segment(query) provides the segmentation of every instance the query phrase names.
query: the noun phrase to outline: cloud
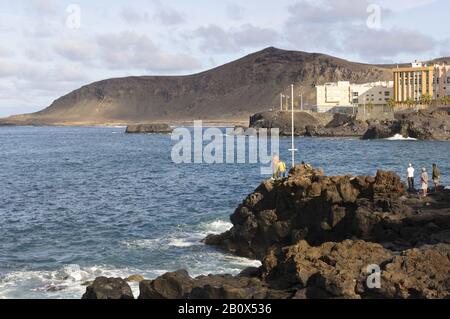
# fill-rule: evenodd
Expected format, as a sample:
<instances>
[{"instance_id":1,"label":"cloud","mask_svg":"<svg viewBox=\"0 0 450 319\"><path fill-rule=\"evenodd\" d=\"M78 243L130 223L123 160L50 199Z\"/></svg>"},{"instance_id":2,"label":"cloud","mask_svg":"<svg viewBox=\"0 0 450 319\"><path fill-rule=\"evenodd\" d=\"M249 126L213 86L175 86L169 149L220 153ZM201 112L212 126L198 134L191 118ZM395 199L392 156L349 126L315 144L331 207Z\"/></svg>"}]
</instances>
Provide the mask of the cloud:
<instances>
[{"instance_id":1,"label":"cloud","mask_svg":"<svg viewBox=\"0 0 450 319\"><path fill-rule=\"evenodd\" d=\"M11 49L6 47L0 46L0 58L5 57L10 57L14 55L14 50Z\"/></svg>"},{"instance_id":2,"label":"cloud","mask_svg":"<svg viewBox=\"0 0 450 319\"><path fill-rule=\"evenodd\" d=\"M159 4L157 10L157 11L154 16L156 20L160 22L161 24L169 26L173 26L185 23L186 19L184 15L179 11L171 7Z\"/></svg>"},{"instance_id":3,"label":"cloud","mask_svg":"<svg viewBox=\"0 0 450 319\"><path fill-rule=\"evenodd\" d=\"M394 57L400 54L408 53L415 54L419 54L434 50L437 44L436 40L429 36L417 31L406 30L398 28L394 28L389 30L382 30L366 29L361 32L352 33L347 32L344 42L348 44L348 48L357 52L363 57L376 57L385 58Z\"/></svg>"},{"instance_id":4,"label":"cloud","mask_svg":"<svg viewBox=\"0 0 450 319\"><path fill-rule=\"evenodd\" d=\"M52 14L56 12L56 1L54 0L30 0L29 3L30 5L29 10L33 11L37 14Z\"/></svg>"},{"instance_id":5,"label":"cloud","mask_svg":"<svg viewBox=\"0 0 450 319\"><path fill-rule=\"evenodd\" d=\"M365 0L325 0L319 1L301 0L289 7L290 16L287 22L288 25L307 24L314 25L326 23L327 24L332 24L340 22L345 22L347 23L356 20L367 18L367 9L369 5L369 2Z\"/></svg>"},{"instance_id":6,"label":"cloud","mask_svg":"<svg viewBox=\"0 0 450 319\"><path fill-rule=\"evenodd\" d=\"M138 24L142 23L150 21L149 20L149 15L147 12L143 12L135 8L129 7L123 7L120 13L121 18L126 22L130 24Z\"/></svg>"},{"instance_id":7,"label":"cloud","mask_svg":"<svg viewBox=\"0 0 450 319\"><path fill-rule=\"evenodd\" d=\"M79 62L87 62L92 59L95 52L95 48L88 42L77 40L64 40L66 41L58 42L55 46L55 52L61 56L69 60Z\"/></svg>"},{"instance_id":8,"label":"cloud","mask_svg":"<svg viewBox=\"0 0 450 319\"><path fill-rule=\"evenodd\" d=\"M10 77L10 76L14 75L17 69L15 64L13 64L5 60L0 60L0 78Z\"/></svg>"},{"instance_id":9,"label":"cloud","mask_svg":"<svg viewBox=\"0 0 450 319\"><path fill-rule=\"evenodd\" d=\"M122 19L127 23L131 25L136 25L150 22L152 17L156 21L165 26L174 26L182 24L186 22L186 18L182 13L177 10L173 8L156 1L155 4L156 6L153 13L149 14L147 11L143 11L139 9L132 7L125 7L121 9L120 15Z\"/></svg>"},{"instance_id":10,"label":"cloud","mask_svg":"<svg viewBox=\"0 0 450 319\"><path fill-rule=\"evenodd\" d=\"M227 16L232 20L237 21L242 20L244 15L245 9L244 7L238 4L234 3L229 3L228 5L227 3L226 10Z\"/></svg>"},{"instance_id":11,"label":"cloud","mask_svg":"<svg viewBox=\"0 0 450 319\"><path fill-rule=\"evenodd\" d=\"M390 0L378 0L378 1L382 6L390 9L394 11L405 11L419 7L429 5L436 2L438 0L398 0L394 1Z\"/></svg>"},{"instance_id":12,"label":"cloud","mask_svg":"<svg viewBox=\"0 0 450 319\"><path fill-rule=\"evenodd\" d=\"M237 28L226 30L216 25L210 25L206 27L201 27L193 32L193 37L200 40L200 49L205 51L217 53L226 53L233 52L248 48L255 48L263 46L271 46L277 41L278 35L276 31L266 28L257 27L250 24L245 24Z\"/></svg>"},{"instance_id":13,"label":"cloud","mask_svg":"<svg viewBox=\"0 0 450 319\"><path fill-rule=\"evenodd\" d=\"M158 47L152 40L145 35L139 34L133 31L125 31L117 34L115 33L103 34L97 37L97 41L100 51L100 57L103 63L107 68L119 70L141 69L154 72L171 72L183 70L186 71L196 69L200 67L200 63L194 58L186 54L174 54L165 52Z\"/></svg>"},{"instance_id":14,"label":"cloud","mask_svg":"<svg viewBox=\"0 0 450 319\"><path fill-rule=\"evenodd\" d=\"M51 61L52 57L52 56L49 51L45 47L39 48L37 46L33 47L28 47L23 49L24 56L29 60L35 61L38 62L46 62Z\"/></svg>"},{"instance_id":15,"label":"cloud","mask_svg":"<svg viewBox=\"0 0 450 319\"><path fill-rule=\"evenodd\" d=\"M398 27L390 28L383 28L382 19L376 29L371 27L367 22L372 12L367 10L371 4L366 0L323 0L315 3L309 0L301 0L289 8L290 16L285 23L285 35L290 44L302 50L314 50L334 54L352 54L369 61L392 59L402 54L409 53L419 54L435 50L437 43L432 37L415 30L410 30ZM391 15L392 11L380 8L381 18Z\"/></svg>"}]
</instances>

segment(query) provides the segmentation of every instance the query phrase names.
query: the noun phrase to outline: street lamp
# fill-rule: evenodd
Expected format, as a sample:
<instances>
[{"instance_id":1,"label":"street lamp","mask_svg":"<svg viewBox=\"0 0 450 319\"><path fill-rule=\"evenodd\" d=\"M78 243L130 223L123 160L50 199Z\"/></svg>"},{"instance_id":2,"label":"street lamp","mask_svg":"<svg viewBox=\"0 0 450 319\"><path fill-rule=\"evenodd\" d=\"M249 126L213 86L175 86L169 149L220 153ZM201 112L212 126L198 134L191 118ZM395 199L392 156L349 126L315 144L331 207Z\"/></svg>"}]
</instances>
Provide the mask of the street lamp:
<instances>
[{"instance_id":1,"label":"street lamp","mask_svg":"<svg viewBox=\"0 0 450 319\"><path fill-rule=\"evenodd\" d=\"M295 137L294 133L295 129L294 116L294 86L292 83L291 88L291 113L291 141L292 145L290 150L288 151L292 152L292 168L296 167L295 166L295 152L297 152L299 150L295 148Z\"/></svg>"}]
</instances>

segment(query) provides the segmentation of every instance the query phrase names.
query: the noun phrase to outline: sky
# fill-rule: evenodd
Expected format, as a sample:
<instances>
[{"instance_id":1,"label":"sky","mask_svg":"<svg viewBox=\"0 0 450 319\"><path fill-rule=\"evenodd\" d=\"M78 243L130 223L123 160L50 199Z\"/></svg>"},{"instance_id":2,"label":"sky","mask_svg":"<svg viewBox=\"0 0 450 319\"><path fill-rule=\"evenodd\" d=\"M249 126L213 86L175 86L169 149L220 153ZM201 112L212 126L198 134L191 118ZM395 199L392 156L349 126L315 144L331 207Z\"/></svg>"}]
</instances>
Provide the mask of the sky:
<instances>
[{"instance_id":1,"label":"sky","mask_svg":"<svg viewBox=\"0 0 450 319\"><path fill-rule=\"evenodd\" d=\"M136 0L132 1L114 0L15 0L0 0L0 117L37 111L46 107L59 97L89 83L108 78L135 75L180 75L196 73L221 65L270 46L291 50L324 53L354 61L370 63L396 63L450 56L450 36L446 22L450 16L450 0L241 0L212 1L208 0Z\"/></svg>"}]
</instances>

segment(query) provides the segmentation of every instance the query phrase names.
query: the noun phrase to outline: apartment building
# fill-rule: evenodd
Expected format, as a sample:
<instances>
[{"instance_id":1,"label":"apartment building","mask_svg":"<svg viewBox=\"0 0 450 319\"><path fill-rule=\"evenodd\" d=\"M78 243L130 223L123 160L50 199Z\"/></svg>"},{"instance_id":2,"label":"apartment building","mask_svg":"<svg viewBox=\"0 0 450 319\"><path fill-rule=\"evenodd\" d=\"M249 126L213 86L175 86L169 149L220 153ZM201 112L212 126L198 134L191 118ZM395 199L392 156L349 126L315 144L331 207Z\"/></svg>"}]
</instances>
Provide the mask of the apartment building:
<instances>
[{"instance_id":1,"label":"apartment building","mask_svg":"<svg viewBox=\"0 0 450 319\"><path fill-rule=\"evenodd\" d=\"M441 65L434 65L433 87L434 85L433 99L439 100L446 96L450 97L450 65L440 64Z\"/></svg>"},{"instance_id":2,"label":"apartment building","mask_svg":"<svg viewBox=\"0 0 450 319\"><path fill-rule=\"evenodd\" d=\"M410 67L397 68L393 70L394 88L394 98L396 102L401 103L411 99L417 101L419 101L423 95L427 95L431 97L435 100L439 100L445 96L450 96L450 66L443 64L437 64L429 66L420 62L413 62Z\"/></svg>"},{"instance_id":3,"label":"apartment building","mask_svg":"<svg viewBox=\"0 0 450 319\"><path fill-rule=\"evenodd\" d=\"M328 112L339 109L355 107L366 104L371 104L376 106L386 105L393 96L393 87L394 83L392 81L367 83L361 84L352 84L347 81L341 81L337 82L331 82L316 86L317 111L321 113Z\"/></svg>"}]
</instances>

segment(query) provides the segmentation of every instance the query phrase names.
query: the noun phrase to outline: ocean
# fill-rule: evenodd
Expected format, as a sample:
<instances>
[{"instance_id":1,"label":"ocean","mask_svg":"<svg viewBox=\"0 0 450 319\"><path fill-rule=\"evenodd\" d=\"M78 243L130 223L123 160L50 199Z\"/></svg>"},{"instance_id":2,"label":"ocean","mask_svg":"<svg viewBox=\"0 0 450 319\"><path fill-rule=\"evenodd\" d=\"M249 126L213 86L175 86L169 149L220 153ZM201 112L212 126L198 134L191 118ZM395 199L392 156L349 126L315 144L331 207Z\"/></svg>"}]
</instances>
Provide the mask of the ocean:
<instances>
[{"instance_id":1,"label":"ocean","mask_svg":"<svg viewBox=\"0 0 450 319\"><path fill-rule=\"evenodd\" d=\"M99 276L126 277L135 273L151 279L169 271L187 269L191 275L230 273L235 275L246 267L261 265L258 261L232 256L202 244L200 240L210 233L220 233L230 228L229 216L248 194L254 190L264 178L258 164L174 164L171 158L171 149L174 144L169 135L125 135L123 127L1 127L0 135L0 298L80 298L87 287L81 285ZM324 169L326 174L375 175L377 169L393 170L405 179L407 164L412 162L416 168L426 167L430 170L433 162L440 166L444 184L450 185L450 144L446 142L425 142L396 139L391 140L365 141L349 138L296 138L297 159ZM280 143L281 157L290 163L290 138L282 138ZM132 287L137 297L138 287L134 283Z\"/></svg>"}]
</instances>

